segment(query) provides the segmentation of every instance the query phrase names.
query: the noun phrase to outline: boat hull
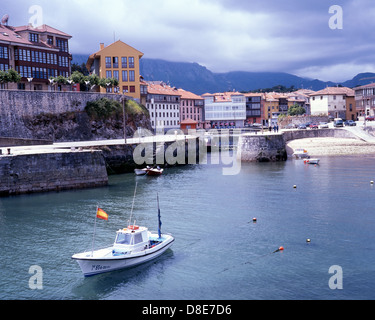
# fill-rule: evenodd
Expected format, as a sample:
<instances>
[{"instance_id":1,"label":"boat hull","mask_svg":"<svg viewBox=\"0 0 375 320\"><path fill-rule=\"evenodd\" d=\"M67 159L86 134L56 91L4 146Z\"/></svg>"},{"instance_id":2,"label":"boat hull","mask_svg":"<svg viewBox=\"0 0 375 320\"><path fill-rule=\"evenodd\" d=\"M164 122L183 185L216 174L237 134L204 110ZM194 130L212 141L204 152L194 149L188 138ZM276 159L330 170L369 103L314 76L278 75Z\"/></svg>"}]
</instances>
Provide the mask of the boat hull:
<instances>
[{"instance_id":1,"label":"boat hull","mask_svg":"<svg viewBox=\"0 0 375 320\"><path fill-rule=\"evenodd\" d=\"M134 171L136 175L143 175L147 174L147 169L135 169Z\"/></svg>"},{"instance_id":2,"label":"boat hull","mask_svg":"<svg viewBox=\"0 0 375 320\"><path fill-rule=\"evenodd\" d=\"M309 160L305 160L305 163L310 164L319 164L320 160L321 159L307 159Z\"/></svg>"},{"instance_id":3,"label":"boat hull","mask_svg":"<svg viewBox=\"0 0 375 320\"><path fill-rule=\"evenodd\" d=\"M147 175L152 176L159 176L163 173L163 169L158 170L156 169L151 169L147 171Z\"/></svg>"},{"instance_id":4,"label":"boat hull","mask_svg":"<svg viewBox=\"0 0 375 320\"><path fill-rule=\"evenodd\" d=\"M109 272L117 270L129 268L145 263L158 257L164 253L171 246L174 241L173 237L169 236L165 241L153 248L142 251L137 253L126 255L121 255L115 256L111 254L112 250L112 247L107 249L102 249L103 252L108 251L107 257L100 258L95 254L91 257L91 252L74 255L72 258L76 260L80 267L85 277L96 275L102 273Z\"/></svg>"}]
</instances>

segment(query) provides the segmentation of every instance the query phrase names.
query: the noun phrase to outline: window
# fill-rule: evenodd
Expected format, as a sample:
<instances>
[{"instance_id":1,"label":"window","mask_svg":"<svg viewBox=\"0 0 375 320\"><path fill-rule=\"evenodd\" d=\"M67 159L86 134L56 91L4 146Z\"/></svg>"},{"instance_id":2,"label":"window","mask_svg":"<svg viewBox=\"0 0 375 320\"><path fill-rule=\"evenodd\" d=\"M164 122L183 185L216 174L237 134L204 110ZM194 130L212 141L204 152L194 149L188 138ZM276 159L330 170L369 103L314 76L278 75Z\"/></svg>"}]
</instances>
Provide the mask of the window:
<instances>
[{"instance_id":1,"label":"window","mask_svg":"<svg viewBox=\"0 0 375 320\"><path fill-rule=\"evenodd\" d=\"M112 72L110 71L106 71L106 78L112 78Z\"/></svg>"},{"instance_id":2,"label":"window","mask_svg":"<svg viewBox=\"0 0 375 320\"><path fill-rule=\"evenodd\" d=\"M118 70L114 70L113 73L113 78L117 79L119 82L119 71Z\"/></svg>"},{"instance_id":3,"label":"window","mask_svg":"<svg viewBox=\"0 0 375 320\"><path fill-rule=\"evenodd\" d=\"M56 45L60 50L64 52L68 52L68 41L64 39L61 39L57 38L56 41Z\"/></svg>"},{"instance_id":4,"label":"window","mask_svg":"<svg viewBox=\"0 0 375 320\"><path fill-rule=\"evenodd\" d=\"M129 57L129 68L134 68L134 57Z\"/></svg>"},{"instance_id":5,"label":"window","mask_svg":"<svg viewBox=\"0 0 375 320\"><path fill-rule=\"evenodd\" d=\"M53 37L51 36L47 36L47 44L49 45L53 45Z\"/></svg>"},{"instance_id":6,"label":"window","mask_svg":"<svg viewBox=\"0 0 375 320\"><path fill-rule=\"evenodd\" d=\"M34 33L30 33L29 36L29 41L38 43L39 41L39 35Z\"/></svg>"},{"instance_id":7,"label":"window","mask_svg":"<svg viewBox=\"0 0 375 320\"><path fill-rule=\"evenodd\" d=\"M112 67L111 64L111 57L105 57L105 60L106 68L111 68Z\"/></svg>"},{"instance_id":8,"label":"window","mask_svg":"<svg viewBox=\"0 0 375 320\"><path fill-rule=\"evenodd\" d=\"M123 57L121 58L122 68L127 68L127 57Z\"/></svg>"},{"instance_id":9,"label":"window","mask_svg":"<svg viewBox=\"0 0 375 320\"><path fill-rule=\"evenodd\" d=\"M123 86L123 93L125 93L129 92L128 86Z\"/></svg>"},{"instance_id":10,"label":"window","mask_svg":"<svg viewBox=\"0 0 375 320\"><path fill-rule=\"evenodd\" d=\"M123 82L127 82L128 80L128 72L125 70L123 70L122 73L122 80Z\"/></svg>"},{"instance_id":11,"label":"window","mask_svg":"<svg viewBox=\"0 0 375 320\"><path fill-rule=\"evenodd\" d=\"M1 47L0 45L0 58L7 59L9 58L8 53L8 47Z\"/></svg>"},{"instance_id":12,"label":"window","mask_svg":"<svg viewBox=\"0 0 375 320\"><path fill-rule=\"evenodd\" d=\"M113 68L118 68L118 57L113 57Z\"/></svg>"},{"instance_id":13,"label":"window","mask_svg":"<svg viewBox=\"0 0 375 320\"><path fill-rule=\"evenodd\" d=\"M135 71L131 71L133 70L129 71L129 81L134 82L135 80Z\"/></svg>"},{"instance_id":14,"label":"window","mask_svg":"<svg viewBox=\"0 0 375 320\"><path fill-rule=\"evenodd\" d=\"M118 244L127 244L127 245L131 244L131 234L126 234L120 233L117 235L116 242Z\"/></svg>"},{"instance_id":15,"label":"window","mask_svg":"<svg viewBox=\"0 0 375 320\"><path fill-rule=\"evenodd\" d=\"M131 93L135 93L135 86L130 86L130 91Z\"/></svg>"}]
</instances>

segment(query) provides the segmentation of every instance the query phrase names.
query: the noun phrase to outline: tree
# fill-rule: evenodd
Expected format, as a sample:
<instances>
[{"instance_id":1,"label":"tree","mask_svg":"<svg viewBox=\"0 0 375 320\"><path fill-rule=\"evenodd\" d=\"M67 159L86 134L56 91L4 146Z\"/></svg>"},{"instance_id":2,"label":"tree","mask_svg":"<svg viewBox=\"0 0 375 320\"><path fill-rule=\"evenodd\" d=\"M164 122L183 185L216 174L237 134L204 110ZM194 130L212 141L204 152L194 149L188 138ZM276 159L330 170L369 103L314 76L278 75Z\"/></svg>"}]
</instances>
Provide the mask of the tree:
<instances>
[{"instance_id":1,"label":"tree","mask_svg":"<svg viewBox=\"0 0 375 320\"><path fill-rule=\"evenodd\" d=\"M8 72L9 82L18 83L21 81L21 77L19 73L13 69L9 69Z\"/></svg>"},{"instance_id":2,"label":"tree","mask_svg":"<svg viewBox=\"0 0 375 320\"><path fill-rule=\"evenodd\" d=\"M288 111L288 115L292 116L305 114L306 112L306 110L301 106L296 103L294 105L290 107Z\"/></svg>"}]
</instances>

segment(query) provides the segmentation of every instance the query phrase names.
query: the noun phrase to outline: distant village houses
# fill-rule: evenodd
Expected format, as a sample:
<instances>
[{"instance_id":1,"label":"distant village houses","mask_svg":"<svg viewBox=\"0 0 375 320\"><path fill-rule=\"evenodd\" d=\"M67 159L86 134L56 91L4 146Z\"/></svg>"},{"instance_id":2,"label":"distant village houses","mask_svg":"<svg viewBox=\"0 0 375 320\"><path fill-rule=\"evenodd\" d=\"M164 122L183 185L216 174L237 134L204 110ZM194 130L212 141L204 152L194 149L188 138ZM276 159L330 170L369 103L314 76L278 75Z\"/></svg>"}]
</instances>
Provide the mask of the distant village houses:
<instances>
[{"instance_id":1,"label":"distant village houses","mask_svg":"<svg viewBox=\"0 0 375 320\"><path fill-rule=\"evenodd\" d=\"M181 129L185 131L192 129L229 128L241 128L254 125L273 126L278 123L279 116L286 115L292 106L301 106L307 115L325 115L331 119L357 120L375 116L375 84L364 85L353 89L345 87L328 87L317 92L305 89L284 93L269 92L243 93L237 91L213 93L198 95L183 88L177 88L160 81L146 81L140 73L140 60L145 54L120 40L109 45L100 42L98 51L89 55L86 66L90 74L103 78L115 79L119 85L91 86L90 91L104 93L123 94L129 99L133 99L146 107L150 115L150 122L154 130ZM0 24L0 71L15 70L21 77L19 83L0 83L0 89L18 90L73 91L79 90L79 86L71 80L71 69L72 55L69 50L69 41L73 36L45 24L36 28L29 25L15 27L9 26L7 20ZM52 79L60 76L67 79L69 84L59 83Z\"/></svg>"}]
</instances>

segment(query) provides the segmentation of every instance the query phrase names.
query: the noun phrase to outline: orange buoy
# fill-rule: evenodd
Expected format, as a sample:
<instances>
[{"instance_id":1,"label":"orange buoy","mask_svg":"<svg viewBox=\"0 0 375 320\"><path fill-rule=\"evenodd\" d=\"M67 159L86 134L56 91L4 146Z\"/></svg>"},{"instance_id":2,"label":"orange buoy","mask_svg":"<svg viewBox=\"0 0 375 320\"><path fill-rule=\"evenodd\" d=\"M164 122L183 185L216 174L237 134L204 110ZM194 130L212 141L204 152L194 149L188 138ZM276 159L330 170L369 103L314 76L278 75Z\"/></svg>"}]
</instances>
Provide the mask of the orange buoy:
<instances>
[{"instance_id":1,"label":"orange buoy","mask_svg":"<svg viewBox=\"0 0 375 320\"><path fill-rule=\"evenodd\" d=\"M280 246L279 249L279 251L283 251L284 249L284 247Z\"/></svg>"},{"instance_id":2,"label":"orange buoy","mask_svg":"<svg viewBox=\"0 0 375 320\"><path fill-rule=\"evenodd\" d=\"M253 221L254 223L257 222L257 218L253 218Z\"/></svg>"}]
</instances>

